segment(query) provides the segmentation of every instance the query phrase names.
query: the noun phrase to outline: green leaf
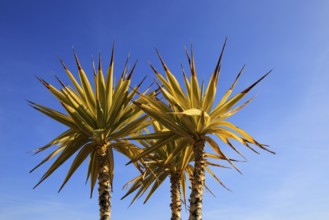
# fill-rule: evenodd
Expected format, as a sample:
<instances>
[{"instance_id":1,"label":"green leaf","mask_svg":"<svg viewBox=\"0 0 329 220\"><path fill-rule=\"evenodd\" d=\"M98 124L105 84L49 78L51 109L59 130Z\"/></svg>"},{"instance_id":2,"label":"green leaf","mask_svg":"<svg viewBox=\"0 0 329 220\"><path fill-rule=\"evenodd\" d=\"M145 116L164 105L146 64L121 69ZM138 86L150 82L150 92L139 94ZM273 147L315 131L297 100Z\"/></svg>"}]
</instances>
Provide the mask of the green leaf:
<instances>
[{"instance_id":1,"label":"green leaf","mask_svg":"<svg viewBox=\"0 0 329 220\"><path fill-rule=\"evenodd\" d=\"M64 180L62 185L59 190L59 192L60 192L67 182L71 177L73 174L82 163L87 157L93 151L95 147L95 145L91 143L90 143L86 145L79 151L78 155L75 158Z\"/></svg>"}]
</instances>

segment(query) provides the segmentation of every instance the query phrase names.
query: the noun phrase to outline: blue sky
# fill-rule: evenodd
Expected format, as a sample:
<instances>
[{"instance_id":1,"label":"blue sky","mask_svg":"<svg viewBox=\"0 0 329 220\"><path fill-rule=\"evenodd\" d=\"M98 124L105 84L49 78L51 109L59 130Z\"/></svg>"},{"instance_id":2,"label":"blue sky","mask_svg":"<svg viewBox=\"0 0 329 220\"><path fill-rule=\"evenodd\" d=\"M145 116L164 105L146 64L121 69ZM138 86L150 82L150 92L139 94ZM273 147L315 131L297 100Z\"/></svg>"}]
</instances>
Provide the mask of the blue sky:
<instances>
[{"instance_id":1,"label":"blue sky","mask_svg":"<svg viewBox=\"0 0 329 220\"><path fill-rule=\"evenodd\" d=\"M101 52L104 64L108 63L112 42L116 44L116 66L119 74L126 57L130 51L132 60L139 59L134 79L136 83L144 76L148 76L146 84L153 82L153 75L147 63L149 59L156 67L160 68L154 48L158 48L171 69L180 78L180 63L186 64L184 47L193 44L199 78L207 80L216 63L223 40L228 36L228 42L223 61L223 67L219 83L219 95L227 89L241 67L247 63L246 70L238 86L238 91L244 88L270 69L275 70L250 93L257 96L256 100L234 117L232 121L249 132L259 140L270 145L277 155L273 156L263 151L259 156L240 147L249 162L237 164L244 174L239 174L233 170L216 170L217 175L233 192L226 191L208 177L207 183L217 197L205 192L204 205L204 219L209 220L223 219L228 220L307 220L311 219L322 220L329 219L329 182L328 143L329 103L327 95L329 91L329 2L325 0L305 1L262 0L174 1L120 1L116 0L80 1L18 1L2 0L0 4L0 135L0 219L68 219L88 220L98 218L97 190L93 198L89 200L89 185L85 186L86 166L81 167L59 195L58 189L68 168L67 163L36 189L32 189L50 163L33 173L28 173L46 154L32 156L31 150L42 146L63 130L62 126L40 114L28 106L25 99L32 100L60 110L59 104L33 76L37 75L56 85L54 74L68 82L56 56L61 57L71 69L75 69L72 51L75 48L86 71L91 74L91 58ZM130 199L119 200L124 193L121 189L124 184L138 173L130 167L123 166L128 160L117 154L116 159L114 192L113 197L113 219L166 219L170 218L168 182L164 184L144 206L140 200L129 208Z\"/></svg>"}]
</instances>

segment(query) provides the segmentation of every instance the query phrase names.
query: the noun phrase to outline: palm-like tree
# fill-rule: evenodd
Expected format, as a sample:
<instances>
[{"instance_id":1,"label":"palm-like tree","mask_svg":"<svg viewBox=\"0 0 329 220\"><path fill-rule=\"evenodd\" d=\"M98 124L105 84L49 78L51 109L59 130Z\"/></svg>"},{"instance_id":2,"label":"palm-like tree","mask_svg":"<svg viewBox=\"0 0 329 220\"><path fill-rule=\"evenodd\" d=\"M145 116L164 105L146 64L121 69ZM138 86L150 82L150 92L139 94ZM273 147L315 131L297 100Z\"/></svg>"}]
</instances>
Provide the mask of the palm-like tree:
<instances>
[{"instance_id":1,"label":"palm-like tree","mask_svg":"<svg viewBox=\"0 0 329 220\"><path fill-rule=\"evenodd\" d=\"M135 195L132 200L131 204L145 193L148 192L144 202L145 204L152 195L164 181L168 178L170 179L171 206L171 220L181 220L181 200L186 205L186 186L187 180L192 180L194 167L190 163L194 161L194 156L192 146L190 142L183 139L177 139L157 149L143 158L143 162L146 166L145 171L138 176L127 183L125 187L132 184L126 195L121 198L123 199L136 191ZM138 140L141 145L146 149L150 148L154 144L154 140L139 140L144 137L142 135L134 138ZM226 188L220 180L215 175L209 167L210 166L225 167L221 165L207 161L206 169L220 184ZM164 126L156 121L154 121L152 126L154 131L157 133L168 131ZM207 157L218 159L218 156L211 154L206 154ZM179 148L183 148L183 150L179 150Z\"/></svg>"},{"instance_id":2,"label":"palm-like tree","mask_svg":"<svg viewBox=\"0 0 329 220\"><path fill-rule=\"evenodd\" d=\"M148 125L147 116L131 102L134 98L139 85L130 92L129 89L136 63L129 72L127 66L127 61L120 78L115 87L113 78L114 72L114 49L112 49L112 54L110 64L106 76L104 76L101 65L101 58L99 61L98 69L94 68L94 89L91 85L86 74L82 68L74 51L74 53L78 69L80 84L62 61L62 64L68 76L74 85L74 89L65 85L59 80L63 87L58 89L41 79L40 80L57 99L65 109L66 114L30 101L31 106L37 110L69 128L46 145L36 150L37 153L47 150L50 146L56 146L56 149L52 152L31 171L31 172L54 157L58 156L42 177L35 187L36 187L47 178L67 160L77 153L59 191L63 188L72 175L82 163L89 157L89 164L87 176L87 181L90 180L91 190L91 195L98 178L98 183L100 214L100 220L109 220L111 213L111 194L114 171L113 149L117 150L130 158L136 157L141 151L138 147L127 141L121 139L137 133ZM134 164L139 168L139 161Z\"/></svg>"},{"instance_id":3,"label":"palm-like tree","mask_svg":"<svg viewBox=\"0 0 329 220\"><path fill-rule=\"evenodd\" d=\"M230 140L236 140L253 151L258 152L250 145L254 145L262 149L274 153L258 142L246 132L235 125L226 120L233 115L250 102L253 98L247 101L242 105L235 107L238 102L257 84L269 74L269 72L262 77L246 89L230 98L232 92L244 68L242 68L232 85L217 104L215 104L215 98L219 74L220 74L222 56L226 44L226 40L225 42L215 69L210 79L205 92L203 82L201 87L198 81L194 60L193 49L190 56L187 51L186 53L191 73L190 79L188 79L183 68L184 81L186 89L184 90L158 53L159 58L165 72L165 77L158 72L151 64L151 66L161 84L159 88L165 100L169 104L164 103L160 100L144 96L141 96L146 103L135 102L135 104L153 118L158 121L169 130L160 134L148 135L158 139L154 145L146 150L131 162L136 161L151 152L155 149L175 140L179 138L191 142L195 158L194 169L192 183L192 190L190 196L190 220L198 220L202 219L202 205L203 189L205 182L205 168L206 164L205 147L207 142L217 155L224 158L236 169L240 172L236 166L229 159L223 152L212 136L216 136L235 151L242 156L240 152L234 147ZM182 146L181 150L185 149Z\"/></svg>"}]
</instances>

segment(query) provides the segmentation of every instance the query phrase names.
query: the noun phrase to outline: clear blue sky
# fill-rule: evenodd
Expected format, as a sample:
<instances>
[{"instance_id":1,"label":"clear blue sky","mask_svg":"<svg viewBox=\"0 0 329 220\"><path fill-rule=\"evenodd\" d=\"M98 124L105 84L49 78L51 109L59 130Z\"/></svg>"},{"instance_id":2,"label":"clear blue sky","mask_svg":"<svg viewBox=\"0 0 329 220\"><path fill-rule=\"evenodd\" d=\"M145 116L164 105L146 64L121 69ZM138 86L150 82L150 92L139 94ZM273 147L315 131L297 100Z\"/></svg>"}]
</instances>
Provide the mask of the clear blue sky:
<instances>
[{"instance_id":1,"label":"clear blue sky","mask_svg":"<svg viewBox=\"0 0 329 220\"><path fill-rule=\"evenodd\" d=\"M243 64L247 64L246 71L239 83L238 90L245 87L273 67L274 72L250 93L257 95L256 100L232 119L239 126L245 129L259 140L270 145L278 155L274 156L264 152L259 156L239 147L248 159L247 163L238 164L244 175L231 170L218 169L216 173L233 192L226 191L209 178L207 183L215 194L216 198L209 193L204 194L204 220L224 220L324 220L329 219L329 165L328 161L329 151L328 143L329 105L328 97L329 87L329 2L325 0L304 1L298 0L264 0L144 1L105 0L89 1L34 1L2 0L0 4L0 150L0 219L67 220L71 219L86 220L98 218L97 189L93 198L89 200L89 185L85 186L86 166L82 167L58 195L58 189L68 168L68 163L36 189L31 190L49 164L31 174L27 173L47 154L32 156L31 150L42 146L63 130L61 126L27 106L25 98L59 109L58 103L34 77L34 74L56 84L54 73L68 82L57 58L57 54L74 70L72 47L76 49L82 63L91 76L91 57L101 52L104 58L103 64L108 63L112 41L116 43L117 72L121 71L122 65L129 51L133 60L139 58L139 63L134 77L135 83L148 74L147 84L152 82L153 76L147 64L148 59L160 68L154 48L158 48L171 69L179 75L180 63L186 64L183 48L193 43L195 51L197 70L201 79L207 80L214 66L224 39L228 35L228 43L223 62L223 69L219 84L219 94L226 90ZM124 193L120 188L137 173L130 167L125 167L126 159L116 154L115 181L113 199L113 219L121 220L125 219L164 220L170 217L168 183L164 184L144 206L141 199L128 209L130 200L119 200Z\"/></svg>"}]
</instances>

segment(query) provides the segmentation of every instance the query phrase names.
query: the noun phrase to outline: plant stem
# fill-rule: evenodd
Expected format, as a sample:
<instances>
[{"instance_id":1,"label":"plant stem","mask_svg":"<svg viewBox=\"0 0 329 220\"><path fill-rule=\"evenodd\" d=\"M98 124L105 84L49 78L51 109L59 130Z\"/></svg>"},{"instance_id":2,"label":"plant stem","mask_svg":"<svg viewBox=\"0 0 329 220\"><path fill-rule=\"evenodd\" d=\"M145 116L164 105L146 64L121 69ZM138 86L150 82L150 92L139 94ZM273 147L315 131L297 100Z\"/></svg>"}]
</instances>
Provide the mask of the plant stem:
<instances>
[{"instance_id":1,"label":"plant stem","mask_svg":"<svg viewBox=\"0 0 329 220\"><path fill-rule=\"evenodd\" d=\"M111 189L110 180L108 159L107 154L106 146L105 144L99 148L97 154L98 152L98 158L99 170L98 177L99 189L98 187L99 195L99 200L100 216L100 220L110 220L111 218Z\"/></svg>"},{"instance_id":2,"label":"plant stem","mask_svg":"<svg viewBox=\"0 0 329 220\"><path fill-rule=\"evenodd\" d=\"M181 220L181 207L180 188L180 174L178 173L172 173L170 177L171 189L171 203L170 205L172 213L171 220Z\"/></svg>"},{"instance_id":3,"label":"plant stem","mask_svg":"<svg viewBox=\"0 0 329 220\"><path fill-rule=\"evenodd\" d=\"M192 190L190 196L189 203L190 201L190 211L189 220L202 220L202 207L203 189L205 182L205 169L206 161L204 149L205 147L205 141L204 139L200 139L193 145L193 149L195 157L195 162L192 183Z\"/></svg>"}]
</instances>

